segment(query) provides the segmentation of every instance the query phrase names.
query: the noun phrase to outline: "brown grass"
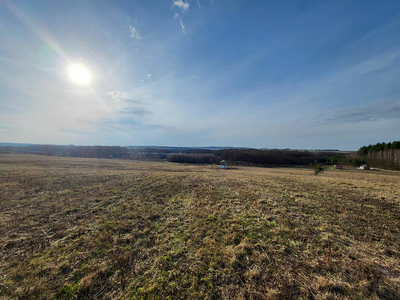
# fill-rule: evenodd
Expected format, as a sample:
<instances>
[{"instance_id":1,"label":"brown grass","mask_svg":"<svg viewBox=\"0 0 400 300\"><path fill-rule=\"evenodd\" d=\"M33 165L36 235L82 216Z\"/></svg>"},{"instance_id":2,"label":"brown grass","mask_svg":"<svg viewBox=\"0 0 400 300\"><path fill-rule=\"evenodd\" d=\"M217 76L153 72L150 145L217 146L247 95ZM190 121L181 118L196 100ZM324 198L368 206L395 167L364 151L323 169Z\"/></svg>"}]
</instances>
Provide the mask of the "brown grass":
<instances>
[{"instance_id":1,"label":"brown grass","mask_svg":"<svg viewBox=\"0 0 400 300\"><path fill-rule=\"evenodd\" d=\"M349 170L329 170L315 177L312 169L290 168L240 168L233 170L222 170L208 166L179 165L170 163L111 160L57 158L29 155L0 155L0 237L1 241L0 296L4 298L125 299L159 298L292 299L308 298L321 299L400 299L400 176L397 172Z\"/></svg>"}]
</instances>

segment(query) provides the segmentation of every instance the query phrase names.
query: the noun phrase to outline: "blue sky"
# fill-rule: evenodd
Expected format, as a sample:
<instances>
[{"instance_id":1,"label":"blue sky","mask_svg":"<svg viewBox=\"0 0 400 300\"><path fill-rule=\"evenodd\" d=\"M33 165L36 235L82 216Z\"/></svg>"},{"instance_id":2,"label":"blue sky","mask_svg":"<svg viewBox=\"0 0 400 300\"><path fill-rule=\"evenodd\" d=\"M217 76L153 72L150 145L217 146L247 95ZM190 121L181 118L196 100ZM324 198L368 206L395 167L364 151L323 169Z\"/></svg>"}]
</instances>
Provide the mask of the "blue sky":
<instances>
[{"instance_id":1,"label":"blue sky","mask_svg":"<svg viewBox=\"0 0 400 300\"><path fill-rule=\"evenodd\" d=\"M0 142L107 145L236 146L282 148L332 148L354 150L365 144L400 139L400 1L221 1L213 0L107 1L22 1L0 0ZM89 84L77 84L67 75L71 64L81 64L89 70L91 79Z\"/></svg>"}]
</instances>

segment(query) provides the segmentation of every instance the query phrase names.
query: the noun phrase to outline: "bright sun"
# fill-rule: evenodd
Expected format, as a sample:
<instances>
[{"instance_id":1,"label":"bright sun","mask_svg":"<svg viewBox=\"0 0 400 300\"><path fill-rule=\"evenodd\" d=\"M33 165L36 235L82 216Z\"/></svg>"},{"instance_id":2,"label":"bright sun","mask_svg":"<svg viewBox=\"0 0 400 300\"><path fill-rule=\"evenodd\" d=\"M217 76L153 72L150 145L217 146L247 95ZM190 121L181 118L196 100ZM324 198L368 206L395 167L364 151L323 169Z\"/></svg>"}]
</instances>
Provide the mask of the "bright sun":
<instances>
[{"instance_id":1,"label":"bright sun","mask_svg":"<svg viewBox=\"0 0 400 300\"><path fill-rule=\"evenodd\" d=\"M84 65L75 63L70 65L68 70L68 74L71 80L75 83L81 85L87 85L90 83L91 77L90 71Z\"/></svg>"}]
</instances>

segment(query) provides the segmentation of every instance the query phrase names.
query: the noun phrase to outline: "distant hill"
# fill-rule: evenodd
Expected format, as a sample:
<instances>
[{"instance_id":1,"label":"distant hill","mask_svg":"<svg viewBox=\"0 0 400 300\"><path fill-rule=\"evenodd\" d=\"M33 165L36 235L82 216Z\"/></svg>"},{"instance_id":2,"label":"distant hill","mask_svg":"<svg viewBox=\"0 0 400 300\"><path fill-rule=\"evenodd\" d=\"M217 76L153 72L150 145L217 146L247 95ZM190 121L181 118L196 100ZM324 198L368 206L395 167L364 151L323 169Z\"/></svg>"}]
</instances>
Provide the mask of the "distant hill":
<instances>
[{"instance_id":1,"label":"distant hill","mask_svg":"<svg viewBox=\"0 0 400 300\"><path fill-rule=\"evenodd\" d=\"M263 150L276 150L299 151L322 152L344 152L337 149L293 149L287 148L283 149L275 148L258 148L244 147L222 146L215 146L193 147L155 146L147 146L130 146L122 147L130 150L139 151L146 151L153 150L157 152L176 153L190 153L199 152L201 153L209 151L226 150L248 150L252 149ZM49 146L58 147L115 147L117 146L100 146L96 145L88 146L78 145L69 145L47 144L18 143L0 143L0 147L15 147L40 146L51 147Z\"/></svg>"},{"instance_id":2,"label":"distant hill","mask_svg":"<svg viewBox=\"0 0 400 300\"><path fill-rule=\"evenodd\" d=\"M0 141L0 146L11 146L16 147L20 146L22 147L31 145L35 145L33 144L14 143L1 143Z\"/></svg>"},{"instance_id":3,"label":"distant hill","mask_svg":"<svg viewBox=\"0 0 400 300\"><path fill-rule=\"evenodd\" d=\"M148 149L166 150L170 152L180 153L193 152L197 151L201 152L206 151L222 150L233 149L252 149L248 147L239 147L221 146L217 146L197 147L181 147L161 146L127 146L128 149L134 149L132 150L142 151Z\"/></svg>"}]
</instances>

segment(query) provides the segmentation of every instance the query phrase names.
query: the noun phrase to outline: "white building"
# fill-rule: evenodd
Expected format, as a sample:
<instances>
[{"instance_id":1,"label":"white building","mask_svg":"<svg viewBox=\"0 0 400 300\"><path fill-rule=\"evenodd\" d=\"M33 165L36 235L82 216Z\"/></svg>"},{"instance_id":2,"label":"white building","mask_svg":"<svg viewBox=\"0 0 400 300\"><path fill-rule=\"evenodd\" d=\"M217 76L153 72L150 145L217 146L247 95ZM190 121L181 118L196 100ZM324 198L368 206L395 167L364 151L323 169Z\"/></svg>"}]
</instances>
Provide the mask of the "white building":
<instances>
[{"instance_id":1,"label":"white building","mask_svg":"<svg viewBox=\"0 0 400 300\"><path fill-rule=\"evenodd\" d=\"M220 169L228 169L228 166L226 161L224 160L223 159L220 163Z\"/></svg>"},{"instance_id":2,"label":"white building","mask_svg":"<svg viewBox=\"0 0 400 300\"><path fill-rule=\"evenodd\" d=\"M362 165L358 168L361 169L366 170L370 170L370 166L366 165Z\"/></svg>"}]
</instances>

